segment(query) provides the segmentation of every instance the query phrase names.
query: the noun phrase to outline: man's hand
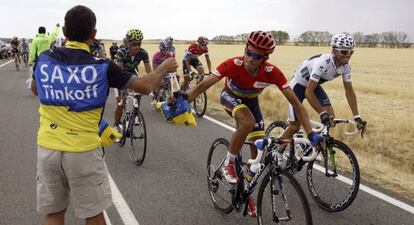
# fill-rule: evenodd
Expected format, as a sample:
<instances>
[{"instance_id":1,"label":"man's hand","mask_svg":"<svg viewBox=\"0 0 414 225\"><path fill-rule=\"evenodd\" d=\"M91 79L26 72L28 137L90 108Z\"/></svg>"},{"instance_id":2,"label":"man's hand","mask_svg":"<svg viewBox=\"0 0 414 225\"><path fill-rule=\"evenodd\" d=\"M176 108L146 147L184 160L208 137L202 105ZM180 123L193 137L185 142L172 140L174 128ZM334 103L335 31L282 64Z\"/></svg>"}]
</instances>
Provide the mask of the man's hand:
<instances>
[{"instance_id":1,"label":"man's hand","mask_svg":"<svg viewBox=\"0 0 414 225\"><path fill-rule=\"evenodd\" d=\"M167 73L176 72L178 65L175 59L173 58L169 58L165 60L157 67L158 70L158 68L165 71L165 73Z\"/></svg>"},{"instance_id":2,"label":"man's hand","mask_svg":"<svg viewBox=\"0 0 414 225\"><path fill-rule=\"evenodd\" d=\"M355 116L353 117L355 118L353 118L356 124L357 129L360 131L361 131L361 136L362 138L364 134L366 129L367 123L367 122L362 119L361 116L357 115Z\"/></svg>"},{"instance_id":3,"label":"man's hand","mask_svg":"<svg viewBox=\"0 0 414 225\"><path fill-rule=\"evenodd\" d=\"M320 112L320 119L322 123L323 124L327 126L330 126L331 124L331 117L329 113L325 111L324 110L321 114Z\"/></svg>"}]
</instances>

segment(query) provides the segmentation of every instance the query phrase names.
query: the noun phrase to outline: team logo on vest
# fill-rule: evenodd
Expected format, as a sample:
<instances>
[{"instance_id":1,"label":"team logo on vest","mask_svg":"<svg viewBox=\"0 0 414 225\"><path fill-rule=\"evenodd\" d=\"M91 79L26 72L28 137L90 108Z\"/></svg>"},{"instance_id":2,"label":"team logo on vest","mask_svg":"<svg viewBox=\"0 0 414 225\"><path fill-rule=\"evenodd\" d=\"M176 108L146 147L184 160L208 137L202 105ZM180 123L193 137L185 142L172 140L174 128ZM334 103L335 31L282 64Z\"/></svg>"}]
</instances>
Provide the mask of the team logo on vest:
<instances>
[{"instance_id":1,"label":"team logo on vest","mask_svg":"<svg viewBox=\"0 0 414 225\"><path fill-rule=\"evenodd\" d=\"M262 82L258 81L256 81L253 85L254 88L265 88L271 85L271 83Z\"/></svg>"},{"instance_id":2,"label":"team logo on vest","mask_svg":"<svg viewBox=\"0 0 414 225\"><path fill-rule=\"evenodd\" d=\"M243 60L238 59L234 59L234 64L238 66L241 66L243 64Z\"/></svg>"},{"instance_id":3,"label":"team logo on vest","mask_svg":"<svg viewBox=\"0 0 414 225\"><path fill-rule=\"evenodd\" d=\"M272 71L274 67L275 66L265 66L264 69L264 71L269 73L272 72Z\"/></svg>"},{"instance_id":4,"label":"team logo on vest","mask_svg":"<svg viewBox=\"0 0 414 225\"><path fill-rule=\"evenodd\" d=\"M106 72L107 64L79 65L73 65L67 66L48 62L44 63L41 60L36 67L35 75L39 96L42 104L69 106L72 110L79 111L89 107L92 105L98 107L105 103L108 86L108 82L106 76Z\"/></svg>"}]
</instances>

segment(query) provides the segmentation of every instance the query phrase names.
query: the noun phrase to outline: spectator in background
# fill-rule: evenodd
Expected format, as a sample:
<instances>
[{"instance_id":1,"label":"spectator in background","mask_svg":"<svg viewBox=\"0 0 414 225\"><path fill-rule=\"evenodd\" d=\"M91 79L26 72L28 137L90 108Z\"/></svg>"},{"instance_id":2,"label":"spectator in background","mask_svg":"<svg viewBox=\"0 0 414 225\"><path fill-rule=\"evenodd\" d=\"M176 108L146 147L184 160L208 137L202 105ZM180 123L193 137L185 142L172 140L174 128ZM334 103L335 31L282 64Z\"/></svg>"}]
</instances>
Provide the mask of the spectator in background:
<instances>
[{"instance_id":1,"label":"spectator in background","mask_svg":"<svg viewBox=\"0 0 414 225\"><path fill-rule=\"evenodd\" d=\"M59 27L60 27L59 23L57 23L55 28L51 35L47 35L46 32L46 28L42 26L38 28L38 33L34 39L33 40L30 49L29 60L29 64L32 65L35 63L37 57L44 51L51 48L50 47L52 42L55 41L59 34Z\"/></svg>"},{"instance_id":2,"label":"spectator in background","mask_svg":"<svg viewBox=\"0 0 414 225\"><path fill-rule=\"evenodd\" d=\"M111 47L110 48L110 54L111 60L114 60L115 58L115 56L119 48L117 44L117 42L113 42Z\"/></svg>"}]
</instances>

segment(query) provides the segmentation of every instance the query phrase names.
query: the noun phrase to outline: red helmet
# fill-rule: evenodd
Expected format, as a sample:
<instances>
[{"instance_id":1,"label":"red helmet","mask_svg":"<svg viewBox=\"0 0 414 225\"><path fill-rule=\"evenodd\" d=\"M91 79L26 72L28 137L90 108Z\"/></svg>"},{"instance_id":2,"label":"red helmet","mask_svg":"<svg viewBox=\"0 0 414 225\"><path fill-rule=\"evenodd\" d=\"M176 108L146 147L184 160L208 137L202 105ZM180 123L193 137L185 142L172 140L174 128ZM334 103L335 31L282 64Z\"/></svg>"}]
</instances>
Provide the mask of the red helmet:
<instances>
[{"instance_id":1,"label":"red helmet","mask_svg":"<svg viewBox=\"0 0 414 225\"><path fill-rule=\"evenodd\" d=\"M274 39L269 33L262 31L252 31L246 40L246 44L247 44L262 52L267 55L271 54L274 50L276 45L276 43Z\"/></svg>"},{"instance_id":2,"label":"red helmet","mask_svg":"<svg viewBox=\"0 0 414 225\"><path fill-rule=\"evenodd\" d=\"M205 45L206 46L209 42L208 38L203 36L202 36L198 37L198 38L197 42L201 45Z\"/></svg>"}]
</instances>

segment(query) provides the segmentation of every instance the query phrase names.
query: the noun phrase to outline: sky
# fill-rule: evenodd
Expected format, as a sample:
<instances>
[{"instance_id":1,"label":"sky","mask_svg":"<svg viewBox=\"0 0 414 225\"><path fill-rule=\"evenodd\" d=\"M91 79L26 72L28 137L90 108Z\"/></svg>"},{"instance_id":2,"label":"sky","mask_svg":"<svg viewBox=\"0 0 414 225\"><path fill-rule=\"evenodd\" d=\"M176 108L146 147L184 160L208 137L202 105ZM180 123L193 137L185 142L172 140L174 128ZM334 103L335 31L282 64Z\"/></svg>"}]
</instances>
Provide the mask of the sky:
<instances>
[{"instance_id":1,"label":"sky","mask_svg":"<svg viewBox=\"0 0 414 225\"><path fill-rule=\"evenodd\" d=\"M145 39L161 39L171 35L175 39L183 39L190 40L202 35L211 38L217 35L236 35L242 33L248 33L254 30L280 30L288 32L291 37L297 37L302 33L309 30L327 31L333 34L343 32L363 32L364 34L377 33L388 31L400 31L408 33L410 42L414 42L414 0L266 0L125 0L93 0L85 1L63 0L0 0L0 37L5 38L14 36L32 38L36 35L39 26L45 26L47 30L51 30L57 22L63 24L66 11L76 5L81 4L89 7L95 12L97 19L97 38L112 39L122 39L128 29L137 28L143 31Z\"/></svg>"}]
</instances>

